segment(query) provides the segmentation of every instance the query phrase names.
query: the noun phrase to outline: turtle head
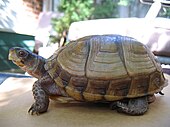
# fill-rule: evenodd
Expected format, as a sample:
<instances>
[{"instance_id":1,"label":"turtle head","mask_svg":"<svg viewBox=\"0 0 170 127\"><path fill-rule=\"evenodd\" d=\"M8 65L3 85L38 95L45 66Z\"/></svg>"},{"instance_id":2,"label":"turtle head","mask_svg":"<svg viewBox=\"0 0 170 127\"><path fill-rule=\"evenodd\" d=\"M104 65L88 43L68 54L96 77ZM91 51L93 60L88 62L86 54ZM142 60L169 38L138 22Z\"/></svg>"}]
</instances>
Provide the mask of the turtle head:
<instances>
[{"instance_id":1,"label":"turtle head","mask_svg":"<svg viewBox=\"0 0 170 127\"><path fill-rule=\"evenodd\" d=\"M31 75L37 78L38 78L44 73L45 69L44 70L45 59L42 57L35 54L30 51L23 48L18 47L14 47L9 50L9 54L8 59L10 60L19 67L23 70L27 72Z\"/></svg>"},{"instance_id":2,"label":"turtle head","mask_svg":"<svg viewBox=\"0 0 170 127\"><path fill-rule=\"evenodd\" d=\"M9 54L8 59L13 61L13 63L22 68L23 67L28 64L26 63L31 60L28 59L30 59L29 56L33 54L29 51L25 49L17 47L14 47L9 50Z\"/></svg>"}]
</instances>

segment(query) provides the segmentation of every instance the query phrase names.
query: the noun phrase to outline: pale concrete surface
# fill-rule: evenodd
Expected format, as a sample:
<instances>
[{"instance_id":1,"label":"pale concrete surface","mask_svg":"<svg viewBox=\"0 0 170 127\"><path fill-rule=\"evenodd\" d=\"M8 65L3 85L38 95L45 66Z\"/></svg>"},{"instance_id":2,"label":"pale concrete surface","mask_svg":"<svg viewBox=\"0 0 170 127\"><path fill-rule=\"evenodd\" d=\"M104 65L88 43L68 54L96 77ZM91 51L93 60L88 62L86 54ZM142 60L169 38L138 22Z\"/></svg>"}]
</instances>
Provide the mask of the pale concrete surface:
<instances>
[{"instance_id":1,"label":"pale concrete surface","mask_svg":"<svg viewBox=\"0 0 170 127\"><path fill-rule=\"evenodd\" d=\"M28 115L27 111L33 102L33 98L31 90L33 82L36 80L32 78L9 78L0 85L0 127L58 127L170 127L170 85L166 87L163 91L166 94L163 96L157 95L157 100L150 105L150 109L145 115L141 116L130 116L123 114L118 113L109 109L109 105L105 104L99 104L77 103L71 103L67 104L55 102L56 101L51 101L48 112L43 114L39 116L34 115L34 116ZM170 81L170 76L166 76Z\"/></svg>"}]
</instances>

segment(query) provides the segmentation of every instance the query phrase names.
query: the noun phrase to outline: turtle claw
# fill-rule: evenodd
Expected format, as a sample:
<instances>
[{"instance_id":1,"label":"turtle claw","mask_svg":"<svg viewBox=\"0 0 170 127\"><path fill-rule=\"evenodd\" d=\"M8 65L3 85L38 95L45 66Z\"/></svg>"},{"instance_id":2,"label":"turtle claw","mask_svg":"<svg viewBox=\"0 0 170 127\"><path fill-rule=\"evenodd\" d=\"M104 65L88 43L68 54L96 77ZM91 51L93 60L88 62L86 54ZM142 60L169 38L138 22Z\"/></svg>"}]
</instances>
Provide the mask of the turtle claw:
<instances>
[{"instance_id":1,"label":"turtle claw","mask_svg":"<svg viewBox=\"0 0 170 127\"><path fill-rule=\"evenodd\" d=\"M32 104L32 105L28 111L29 114L34 115L34 114L39 115L41 113L37 110L39 109L36 107L39 107L35 105L37 104Z\"/></svg>"},{"instance_id":2,"label":"turtle claw","mask_svg":"<svg viewBox=\"0 0 170 127\"><path fill-rule=\"evenodd\" d=\"M159 93L160 95L164 95L164 94L161 90Z\"/></svg>"}]
</instances>

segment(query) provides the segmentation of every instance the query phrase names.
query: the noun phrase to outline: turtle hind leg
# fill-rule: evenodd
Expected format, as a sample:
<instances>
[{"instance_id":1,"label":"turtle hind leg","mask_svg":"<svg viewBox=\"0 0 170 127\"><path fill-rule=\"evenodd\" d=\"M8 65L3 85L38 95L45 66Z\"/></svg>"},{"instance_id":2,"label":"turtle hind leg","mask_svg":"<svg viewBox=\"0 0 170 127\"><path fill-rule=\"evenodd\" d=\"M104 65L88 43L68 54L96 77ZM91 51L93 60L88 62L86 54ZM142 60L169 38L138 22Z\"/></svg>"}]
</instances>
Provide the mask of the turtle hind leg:
<instances>
[{"instance_id":1,"label":"turtle hind leg","mask_svg":"<svg viewBox=\"0 0 170 127\"><path fill-rule=\"evenodd\" d=\"M118 112L122 112L130 115L143 115L148 109L148 102L147 95L146 97L142 97L138 98L129 99L128 103L125 103L118 101L117 104L118 109L117 110Z\"/></svg>"}]
</instances>

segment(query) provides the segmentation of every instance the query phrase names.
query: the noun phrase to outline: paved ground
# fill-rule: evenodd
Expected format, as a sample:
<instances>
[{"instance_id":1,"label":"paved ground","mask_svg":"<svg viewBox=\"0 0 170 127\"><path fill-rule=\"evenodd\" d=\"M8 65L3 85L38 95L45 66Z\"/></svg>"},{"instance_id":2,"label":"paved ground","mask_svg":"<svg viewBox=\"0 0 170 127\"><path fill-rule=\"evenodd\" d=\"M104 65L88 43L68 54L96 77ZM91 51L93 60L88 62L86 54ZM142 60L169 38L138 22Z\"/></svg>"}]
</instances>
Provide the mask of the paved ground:
<instances>
[{"instance_id":1,"label":"paved ground","mask_svg":"<svg viewBox=\"0 0 170 127\"><path fill-rule=\"evenodd\" d=\"M34 78L17 78L13 77L5 80L0 86L0 127L58 127L170 127L170 85L166 87L163 91L166 94L163 96L157 95L157 100L150 105L150 109L145 115L141 116L130 116L118 113L109 109L109 105L105 104L99 104L77 103L69 103L69 104L54 102L56 101L51 101L48 112L39 116L32 116L27 113L28 108L29 108L33 101L33 98L31 90L32 85L35 80ZM170 80L170 75L165 76Z\"/></svg>"}]
</instances>

